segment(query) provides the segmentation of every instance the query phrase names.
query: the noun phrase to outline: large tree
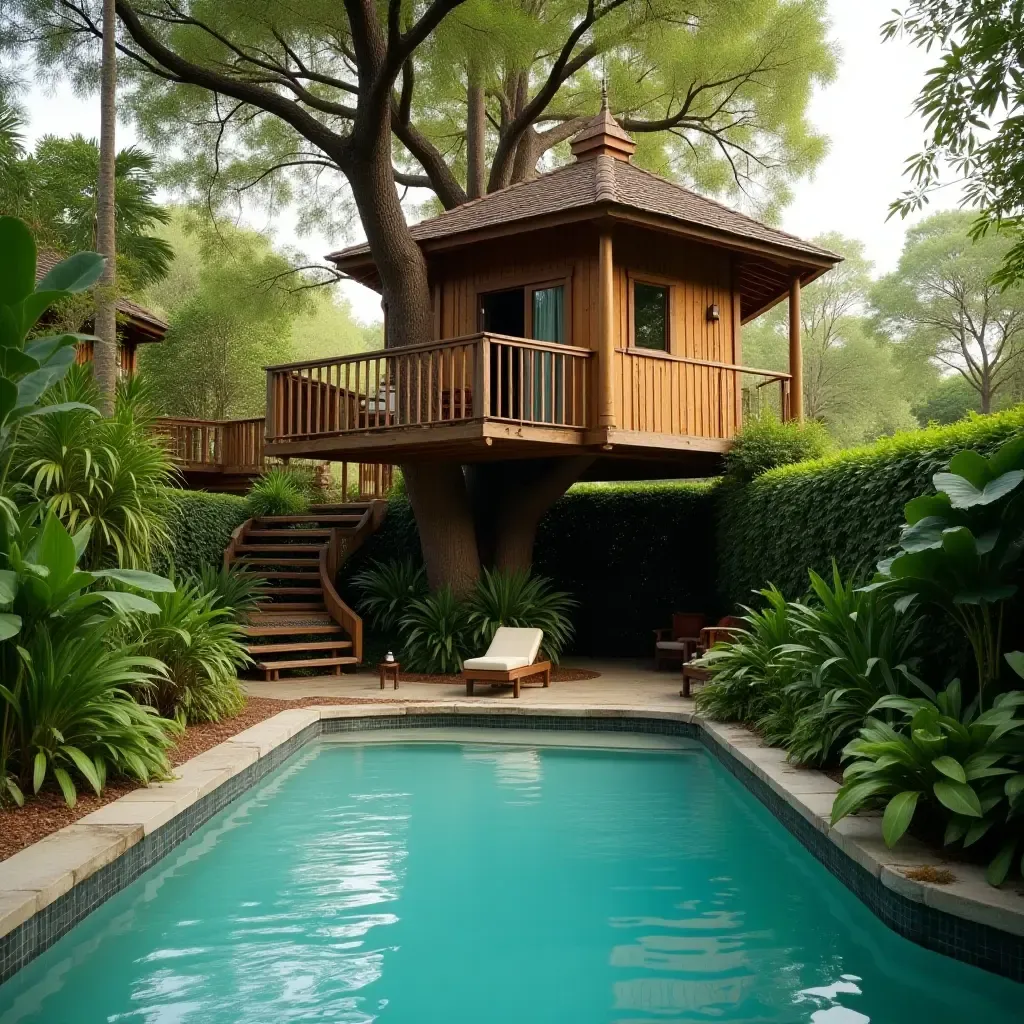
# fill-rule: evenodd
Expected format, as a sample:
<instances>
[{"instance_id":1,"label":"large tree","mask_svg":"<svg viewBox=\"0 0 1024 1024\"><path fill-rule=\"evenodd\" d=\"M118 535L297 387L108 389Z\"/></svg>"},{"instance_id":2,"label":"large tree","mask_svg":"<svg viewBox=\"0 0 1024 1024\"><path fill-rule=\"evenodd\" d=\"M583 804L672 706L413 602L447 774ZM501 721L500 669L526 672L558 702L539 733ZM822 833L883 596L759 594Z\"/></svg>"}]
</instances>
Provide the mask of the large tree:
<instances>
[{"instance_id":1,"label":"large tree","mask_svg":"<svg viewBox=\"0 0 1024 1024\"><path fill-rule=\"evenodd\" d=\"M944 372L957 372L977 393L981 412L989 412L998 393L1011 381L1024 362L1024 283L1003 287L992 280L1013 242L998 232L974 240L969 236L973 215L962 211L936 214L909 230L896 271L879 281L871 296L888 331L908 350L934 362Z\"/></svg>"},{"instance_id":2,"label":"large tree","mask_svg":"<svg viewBox=\"0 0 1024 1024\"><path fill-rule=\"evenodd\" d=\"M844 255L844 260L827 275L803 289L801 305L804 410L806 417L820 421L841 444L856 444L916 423L901 387L901 374L885 339L874 331L868 304L872 264L865 258L862 242L831 232L814 240L821 246ZM771 369L788 369L788 312L781 304L743 330L744 363Z\"/></svg>"},{"instance_id":3,"label":"large tree","mask_svg":"<svg viewBox=\"0 0 1024 1024\"><path fill-rule=\"evenodd\" d=\"M785 195L786 183L812 166L825 148L804 117L812 86L833 74L834 57L825 39L824 0L412 0L272 3L249 0L119 0L121 75L140 125L160 147L198 154L177 168L182 182L202 181L212 202L257 190L276 202L300 198L306 216L326 223L350 196L380 273L391 346L429 342L432 327L425 257L410 235L397 185L428 187L445 208L464 202L468 193L533 175L551 143L567 138L582 115L596 112L597 71L603 62L611 81L612 105L644 143L640 157L702 185L746 191L768 209ZM580 470L577 462L553 460L528 467L495 467L474 475L455 463L403 466L432 582L468 588L480 572L480 551L474 510L489 509L479 532L501 565L528 562L535 521ZM98 0L0 0L8 42L35 42L39 61L94 70ZM470 484L492 499L470 502ZM467 189L466 168L472 166L475 182Z\"/></svg>"}]
</instances>

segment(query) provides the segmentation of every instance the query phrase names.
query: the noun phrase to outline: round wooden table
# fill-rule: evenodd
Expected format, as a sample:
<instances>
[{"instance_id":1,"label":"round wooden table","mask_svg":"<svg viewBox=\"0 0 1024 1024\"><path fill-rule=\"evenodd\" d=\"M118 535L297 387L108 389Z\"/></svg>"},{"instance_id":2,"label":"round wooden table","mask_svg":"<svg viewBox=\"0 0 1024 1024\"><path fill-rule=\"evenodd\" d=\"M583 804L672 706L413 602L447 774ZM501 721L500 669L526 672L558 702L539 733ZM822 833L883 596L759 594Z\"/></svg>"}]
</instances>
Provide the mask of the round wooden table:
<instances>
[{"instance_id":1,"label":"round wooden table","mask_svg":"<svg viewBox=\"0 0 1024 1024\"><path fill-rule=\"evenodd\" d=\"M393 683L393 689L397 690L399 687L399 679L400 663L396 660L390 662L384 661L379 664L380 689L385 689L386 680L390 677Z\"/></svg>"}]
</instances>

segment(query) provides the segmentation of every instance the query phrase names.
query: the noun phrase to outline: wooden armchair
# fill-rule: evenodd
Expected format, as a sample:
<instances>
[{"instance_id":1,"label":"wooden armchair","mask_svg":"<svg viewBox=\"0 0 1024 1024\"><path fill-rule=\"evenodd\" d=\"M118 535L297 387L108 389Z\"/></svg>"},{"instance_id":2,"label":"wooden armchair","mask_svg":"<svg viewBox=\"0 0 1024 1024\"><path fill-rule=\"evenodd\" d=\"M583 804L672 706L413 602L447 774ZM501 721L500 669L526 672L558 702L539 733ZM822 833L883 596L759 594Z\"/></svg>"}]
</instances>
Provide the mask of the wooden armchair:
<instances>
[{"instance_id":1,"label":"wooden armchair","mask_svg":"<svg viewBox=\"0 0 1024 1024\"><path fill-rule=\"evenodd\" d=\"M659 669L665 664L682 664L690 660L698 650L700 633L707 625L707 616L697 613L673 613L671 628L655 630L655 669Z\"/></svg>"},{"instance_id":2,"label":"wooden armchair","mask_svg":"<svg viewBox=\"0 0 1024 1024\"><path fill-rule=\"evenodd\" d=\"M728 640L737 632L745 628L743 620L733 616L725 616L714 626L701 628L695 659L683 662L681 696L688 699L691 695L691 688L693 683L706 683L711 677L711 669L692 662L709 651L717 643Z\"/></svg>"}]
</instances>

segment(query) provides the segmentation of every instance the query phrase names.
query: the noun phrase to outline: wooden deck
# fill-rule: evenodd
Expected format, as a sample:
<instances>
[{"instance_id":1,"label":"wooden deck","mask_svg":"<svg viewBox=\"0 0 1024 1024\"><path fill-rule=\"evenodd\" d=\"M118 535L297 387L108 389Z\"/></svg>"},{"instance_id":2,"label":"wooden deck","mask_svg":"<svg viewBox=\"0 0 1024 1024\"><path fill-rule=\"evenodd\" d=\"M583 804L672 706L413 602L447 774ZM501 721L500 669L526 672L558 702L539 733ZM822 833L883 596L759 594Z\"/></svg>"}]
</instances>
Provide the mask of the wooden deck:
<instances>
[{"instance_id":1,"label":"wooden deck","mask_svg":"<svg viewBox=\"0 0 1024 1024\"><path fill-rule=\"evenodd\" d=\"M593 453L604 463L615 459L634 464L603 471L605 479L715 473L746 411L767 401L788 417L790 375L634 348L615 350L613 423L601 422L598 416L596 354L592 349L484 333L434 343L268 367L266 453L279 457L298 456L398 463L405 459L455 459L473 461Z\"/></svg>"}]
</instances>

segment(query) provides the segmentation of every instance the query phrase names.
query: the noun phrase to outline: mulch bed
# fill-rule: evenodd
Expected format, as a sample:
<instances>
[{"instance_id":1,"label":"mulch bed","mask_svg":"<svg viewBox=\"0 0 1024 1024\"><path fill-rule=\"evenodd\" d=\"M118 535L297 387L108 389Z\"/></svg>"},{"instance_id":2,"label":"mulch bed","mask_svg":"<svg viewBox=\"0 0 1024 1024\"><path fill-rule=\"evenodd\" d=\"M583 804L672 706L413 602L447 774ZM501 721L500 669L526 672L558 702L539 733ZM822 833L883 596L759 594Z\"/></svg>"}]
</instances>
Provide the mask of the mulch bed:
<instances>
[{"instance_id":1,"label":"mulch bed","mask_svg":"<svg viewBox=\"0 0 1024 1024\"><path fill-rule=\"evenodd\" d=\"M0 862L20 850L137 788L138 784L130 780L118 779L110 782L99 797L82 784L75 807L69 808L59 790L44 789L36 796L29 798L23 808L0 808ZM321 705L395 703L408 703L408 700L396 700L332 697L313 697L291 700L250 697L241 713L233 718L189 727L177 746L170 751L170 762L176 766L213 747L230 737L280 712L291 708Z\"/></svg>"}]
</instances>

